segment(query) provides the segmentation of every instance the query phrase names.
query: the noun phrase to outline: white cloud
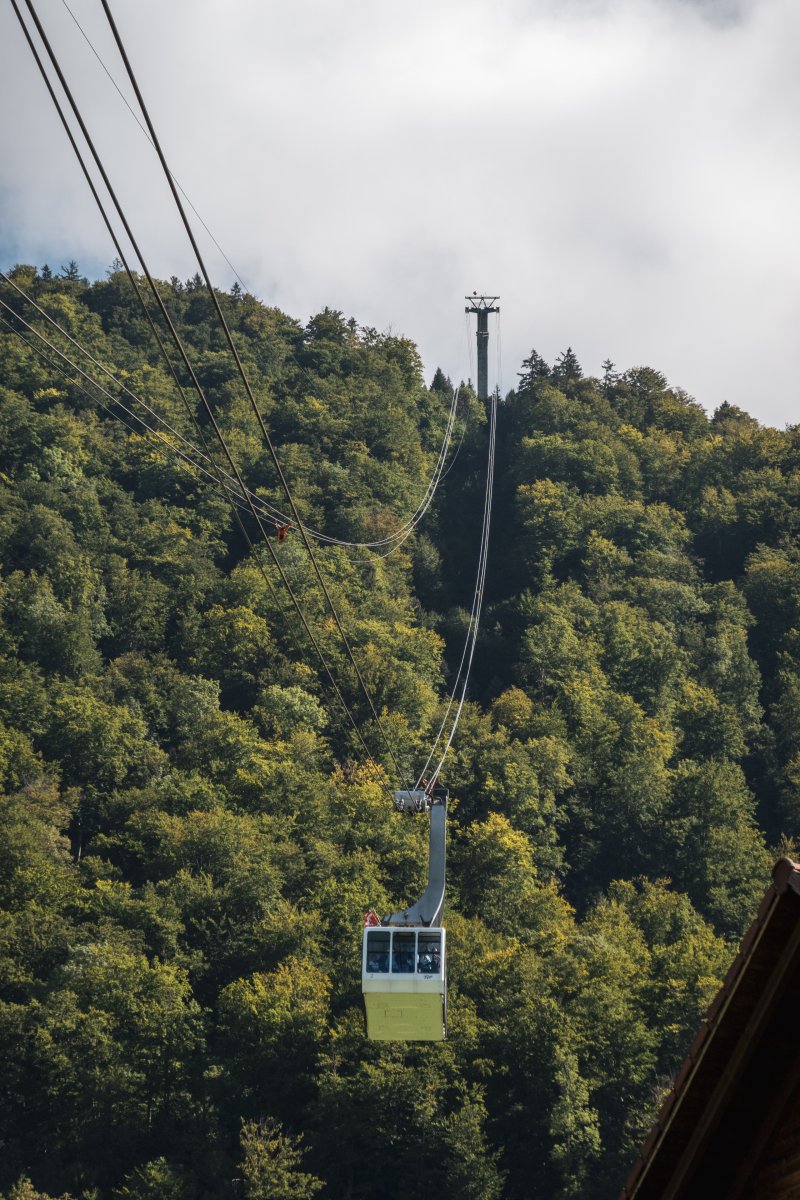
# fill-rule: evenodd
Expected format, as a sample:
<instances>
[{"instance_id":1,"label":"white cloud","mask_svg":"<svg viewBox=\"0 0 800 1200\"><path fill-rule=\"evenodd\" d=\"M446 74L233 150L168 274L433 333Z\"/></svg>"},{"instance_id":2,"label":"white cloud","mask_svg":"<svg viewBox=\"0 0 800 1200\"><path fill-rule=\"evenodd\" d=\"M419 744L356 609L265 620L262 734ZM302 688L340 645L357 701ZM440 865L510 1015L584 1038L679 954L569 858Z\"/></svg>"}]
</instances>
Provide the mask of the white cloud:
<instances>
[{"instance_id":1,"label":"white cloud","mask_svg":"<svg viewBox=\"0 0 800 1200\"><path fill-rule=\"evenodd\" d=\"M795 133L800 85L793 59L800 29L796 0L749 0L726 5L678 0L439 0L434 4L240 0L236 5L142 0L132 9L116 4L118 21L176 174L253 290L302 319L328 303L374 326L405 332L419 343L429 374L438 363L454 376L467 374L462 295L476 287L501 294L505 387L532 346L551 359L570 342L590 372L608 355L620 365L652 364L711 408L726 398L777 424L800 419L791 351L798 322L798 156ZM102 268L114 254L68 155L7 7L0 15L5 190L0 194L0 255L28 260L76 257L85 269ZM52 0L44 15L68 66L157 273L187 275L195 270L145 143L62 8ZM119 80L123 77L93 1L74 0L73 8ZM228 269L209 252L215 276L227 281Z\"/></svg>"}]
</instances>

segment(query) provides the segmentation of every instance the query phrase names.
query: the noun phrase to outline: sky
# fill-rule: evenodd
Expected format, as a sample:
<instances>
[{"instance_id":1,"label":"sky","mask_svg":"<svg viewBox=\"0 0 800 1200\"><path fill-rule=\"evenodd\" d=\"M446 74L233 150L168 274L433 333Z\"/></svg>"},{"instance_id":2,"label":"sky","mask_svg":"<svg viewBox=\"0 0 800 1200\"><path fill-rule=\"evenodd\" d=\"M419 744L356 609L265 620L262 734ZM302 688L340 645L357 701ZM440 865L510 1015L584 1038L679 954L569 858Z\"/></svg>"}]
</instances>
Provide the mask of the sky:
<instances>
[{"instance_id":1,"label":"sky","mask_svg":"<svg viewBox=\"0 0 800 1200\"><path fill-rule=\"evenodd\" d=\"M800 4L793 0L343 0L131 0L110 2L172 170L249 290L303 322L327 305L365 325L411 338L419 347L428 381L438 365L455 381L473 375L464 295L476 291L500 296L501 314L491 328L490 379L507 392L532 347L551 363L569 344L588 374L601 374L601 362L654 367L712 411L725 400L778 427L800 422L800 392L795 354L800 318ZM58 268L73 258L89 277L101 277L116 255L41 82L9 4L0 16L0 268L26 261ZM37 7L155 275L187 277L197 269L152 151L61 0L37 0ZM132 103L99 0L69 0L71 11ZM215 283L230 287L232 271L199 225L199 239Z\"/></svg>"}]
</instances>

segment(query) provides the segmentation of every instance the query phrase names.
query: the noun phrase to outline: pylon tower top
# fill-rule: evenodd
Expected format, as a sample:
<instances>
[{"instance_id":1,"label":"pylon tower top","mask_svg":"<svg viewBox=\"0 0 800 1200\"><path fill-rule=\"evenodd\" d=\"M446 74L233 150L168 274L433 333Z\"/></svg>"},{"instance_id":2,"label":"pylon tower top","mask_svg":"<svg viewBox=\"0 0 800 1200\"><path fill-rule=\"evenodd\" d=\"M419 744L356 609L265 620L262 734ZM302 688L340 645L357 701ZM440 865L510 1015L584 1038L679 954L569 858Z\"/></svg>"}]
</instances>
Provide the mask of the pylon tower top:
<instances>
[{"instance_id":1,"label":"pylon tower top","mask_svg":"<svg viewBox=\"0 0 800 1200\"><path fill-rule=\"evenodd\" d=\"M490 313L499 312L500 310L496 303L499 299L499 296L478 295L475 291L471 296L465 296L465 299L471 303L465 308L465 312L485 312Z\"/></svg>"}]
</instances>

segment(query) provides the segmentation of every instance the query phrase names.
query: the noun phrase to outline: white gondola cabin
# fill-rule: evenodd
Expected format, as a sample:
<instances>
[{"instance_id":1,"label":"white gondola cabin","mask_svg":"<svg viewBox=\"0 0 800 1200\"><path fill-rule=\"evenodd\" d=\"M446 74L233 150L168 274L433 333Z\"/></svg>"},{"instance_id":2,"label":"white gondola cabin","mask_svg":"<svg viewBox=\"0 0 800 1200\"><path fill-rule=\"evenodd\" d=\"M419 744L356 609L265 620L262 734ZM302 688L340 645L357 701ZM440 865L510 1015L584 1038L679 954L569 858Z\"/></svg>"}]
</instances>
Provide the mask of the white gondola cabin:
<instances>
[{"instance_id":1,"label":"white gondola cabin","mask_svg":"<svg viewBox=\"0 0 800 1200\"><path fill-rule=\"evenodd\" d=\"M362 952L362 983L367 1019L367 1036L373 1040L443 1040L445 1036L446 972L446 945L444 928L383 927L365 927Z\"/></svg>"}]
</instances>

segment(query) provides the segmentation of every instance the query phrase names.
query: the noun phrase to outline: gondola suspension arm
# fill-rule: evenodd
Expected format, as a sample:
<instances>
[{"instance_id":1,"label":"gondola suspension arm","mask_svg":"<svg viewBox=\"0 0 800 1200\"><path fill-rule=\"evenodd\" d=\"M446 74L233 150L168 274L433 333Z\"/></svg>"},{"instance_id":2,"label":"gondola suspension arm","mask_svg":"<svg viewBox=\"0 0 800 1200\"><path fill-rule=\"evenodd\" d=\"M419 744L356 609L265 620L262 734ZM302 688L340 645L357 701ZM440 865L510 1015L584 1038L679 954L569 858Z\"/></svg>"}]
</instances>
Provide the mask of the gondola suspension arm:
<instances>
[{"instance_id":1,"label":"gondola suspension arm","mask_svg":"<svg viewBox=\"0 0 800 1200\"><path fill-rule=\"evenodd\" d=\"M392 913L382 920L381 925L418 926L440 926L444 904L446 873L446 814L448 795L446 790L437 790L431 795L422 790L397 791L394 800L395 807L402 812L428 812L430 817L428 876L427 886L422 896L415 904L404 910Z\"/></svg>"}]
</instances>

